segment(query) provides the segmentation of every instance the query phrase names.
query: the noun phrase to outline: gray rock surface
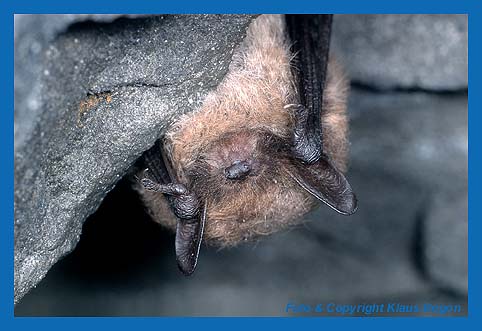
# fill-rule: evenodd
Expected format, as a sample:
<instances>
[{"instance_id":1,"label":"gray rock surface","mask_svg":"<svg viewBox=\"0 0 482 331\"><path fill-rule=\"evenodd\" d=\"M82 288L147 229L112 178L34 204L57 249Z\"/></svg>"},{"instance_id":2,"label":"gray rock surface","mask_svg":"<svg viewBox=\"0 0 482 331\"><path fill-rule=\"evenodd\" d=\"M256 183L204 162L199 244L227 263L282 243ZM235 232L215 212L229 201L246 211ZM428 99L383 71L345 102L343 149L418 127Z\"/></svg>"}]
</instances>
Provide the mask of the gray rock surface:
<instances>
[{"instance_id":1,"label":"gray rock surface","mask_svg":"<svg viewBox=\"0 0 482 331\"><path fill-rule=\"evenodd\" d=\"M382 89L405 88L421 88L429 90L451 90L466 89L468 84L468 22L467 15L336 15L334 21L332 45L337 54L341 55L343 63L352 79L359 83Z\"/></svg>"},{"instance_id":2,"label":"gray rock surface","mask_svg":"<svg viewBox=\"0 0 482 331\"><path fill-rule=\"evenodd\" d=\"M468 170L468 135L467 98L466 94L429 95L424 93L384 94L371 93L357 100L352 112L354 125L352 139L353 169L366 169L368 178L378 181L384 173L397 180L392 183L387 179L384 186L366 183L362 186L373 186L375 194L364 194L382 201L391 201L396 205L390 206L385 212L378 210L380 220L386 220L391 228L400 223L392 221L408 210L413 210L413 216L409 218L413 225L405 240L401 239L404 232L393 233L392 243L383 245L384 249L401 244L407 248L410 237L413 242L413 261L421 276L435 286L467 296L467 285L468 275L467 268L468 254L467 250L468 234L467 224ZM385 185L389 184L399 192L408 185L412 186L410 199L396 201ZM370 124L368 114L378 112L377 118ZM395 258L397 249L390 253Z\"/></svg>"},{"instance_id":3,"label":"gray rock surface","mask_svg":"<svg viewBox=\"0 0 482 331\"><path fill-rule=\"evenodd\" d=\"M16 51L15 76L15 206L15 302L40 281L55 262L74 248L79 238L84 219L96 210L104 197L138 157L155 142L172 120L181 114L192 110L201 102L205 94L216 86L225 75L234 49L244 37L246 29L252 17L248 15L208 15L166 16L116 19L118 15L87 16L70 15L66 16L24 16L16 18L15 47Z\"/></svg>"},{"instance_id":4,"label":"gray rock surface","mask_svg":"<svg viewBox=\"0 0 482 331\"><path fill-rule=\"evenodd\" d=\"M432 203L434 205L430 208L424 230L425 237L423 237L424 253L423 257L427 275L433 279L441 288L449 289L458 293L464 294L468 293L468 216L467 211L468 201L466 192L460 192L459 196L455 195L439 194L435 196Z\"/></svg>"},{"instance_id":5,"label":"gray rock surface","mask_svg":"<svg viewBox=\"0 0 482 331\"><path fill-rule=\"evenodd\" d=\"M173 238L146 217L133 219L133 215L141 215L142 206L135 207L119 202L136 200L120 187L86 224L84 236L74 253L56 265L45 279L17 306L16 315L139 315L143 316L174 315L188 316L195 315L285 315L284 310L288 302L311 304L332 302L343 303L384 302L462 304L467 314L466 269L460 268L467 259L466 241L467 229L454 224L467 217L467 206L463 201L467 193L467 98L466 94L434 95L419 93L396 93L382 94L353 89L350 98L352 157L348 177L359 198L359 210L354 216L346 217L335 214L331 209L322 206L308 215L304 225L287 232L278 234L257 243L220 251L215 248L203 247L197 271L191 278L182 277L176 267L173 251ZM441 195L448 198L442 203L433 203ZM456 226L459 233L450 239Z\"/></svg>"},{"instance_id":6,"label":"gray rock surface","mask_svg":"<svg viewBox=\"0 0 482 331\"><path fill-rule=\"evenodd\" d=\"M15 136L14 143L16 148L33 129L34 124L41 109L40 104L43 75L44 67L43 63L46 61L45 54L51 42L60 34L66 32L70 25L81 22L88 21L104 23L108 23L121 17L130 17L135 18L143 15L99 15L87 14L43 15L34 15L18 14L14 16L15 52L15 112L14 131Z\"/></svg>"}]
</instances>

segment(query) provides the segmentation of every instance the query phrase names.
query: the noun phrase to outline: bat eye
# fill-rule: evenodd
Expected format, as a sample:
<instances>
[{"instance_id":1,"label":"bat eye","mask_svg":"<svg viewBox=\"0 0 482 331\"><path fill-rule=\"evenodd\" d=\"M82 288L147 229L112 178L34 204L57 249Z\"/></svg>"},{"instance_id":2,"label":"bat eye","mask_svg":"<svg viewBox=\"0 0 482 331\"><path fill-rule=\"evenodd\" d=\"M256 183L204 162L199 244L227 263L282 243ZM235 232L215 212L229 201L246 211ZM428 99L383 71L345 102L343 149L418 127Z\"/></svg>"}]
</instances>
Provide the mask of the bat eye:
<instances>
[{"instance_id":1,"label":"bat eye","mask_svg":"<svg viewBox=\"0 0 482 331\"><path fill-rule=\"evenodd\" d=\"M224 169L224 173L226 178L232 180L238 180L243 179L250 173L251 169L251 167L248 161L235 161L232 165Z\"/></svg>"}]
</instances>

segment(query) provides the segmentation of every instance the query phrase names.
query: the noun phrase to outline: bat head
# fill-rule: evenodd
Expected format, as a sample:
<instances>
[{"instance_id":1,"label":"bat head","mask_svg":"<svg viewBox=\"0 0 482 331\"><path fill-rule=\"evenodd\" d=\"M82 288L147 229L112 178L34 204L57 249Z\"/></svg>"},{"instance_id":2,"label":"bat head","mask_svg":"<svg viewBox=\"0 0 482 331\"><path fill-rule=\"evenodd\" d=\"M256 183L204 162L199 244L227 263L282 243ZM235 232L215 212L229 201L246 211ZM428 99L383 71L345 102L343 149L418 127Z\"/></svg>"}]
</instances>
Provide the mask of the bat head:
<instances>
[{"instance_id":1,"label":"bat head","mask_svg":"<svg viewBox=\"0 0 482 331\"><path fill-rule=\"evenodd\" d=\"M296 159L291 150L291 140L264 129L255 129L241 128L237 131L226 133L201 148L196 157L185 169L185 180L190 188L207 206L207 221L204 235L206 240L223 245L231 245L261 235L266 235L279 230L296 222L296 218L305 213L315 205L315 201L319 200L343 214L352 214L356 209L356 199L346 178L325 156L319 161L313 164L306 164Z\"/></svg>"}]
</instances>

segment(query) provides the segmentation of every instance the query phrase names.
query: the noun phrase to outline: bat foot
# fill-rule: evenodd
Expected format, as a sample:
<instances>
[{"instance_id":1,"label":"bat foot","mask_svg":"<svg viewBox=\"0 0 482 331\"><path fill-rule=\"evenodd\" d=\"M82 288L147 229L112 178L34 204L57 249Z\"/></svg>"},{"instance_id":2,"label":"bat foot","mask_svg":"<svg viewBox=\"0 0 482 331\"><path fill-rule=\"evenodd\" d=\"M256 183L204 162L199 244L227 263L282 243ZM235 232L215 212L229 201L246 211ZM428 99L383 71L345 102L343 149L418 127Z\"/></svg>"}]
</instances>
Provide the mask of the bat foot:
<instances>
[{"instance_id":1,"label":"bat foot","mask_svg":"<svg viewBox=\"0 0 482 331\"><path fill-rule=\"evenodd\" d=\"M146 190L163 193L166 194L176 196L180 196L189 194L187 189L183 184L175 183L163 184L157 183L154 181L148 178L145 177L141 179L141 183Z\"/></svg>"},{"instance_id":2,"label":"bat foot","mask_svg":"<svg viewBox=\"0 0 482 331\"><path fill-rule=\"evenodd\" d=\"M162 193L170 196L171 205L175 214L184 221L189 222L195 219L199 211L199 202L197 197L187 189L185 185L178 183L159 184L148 178L145 177L141 179L141 183L146 190Z\"/></svg>"}]
</instances>

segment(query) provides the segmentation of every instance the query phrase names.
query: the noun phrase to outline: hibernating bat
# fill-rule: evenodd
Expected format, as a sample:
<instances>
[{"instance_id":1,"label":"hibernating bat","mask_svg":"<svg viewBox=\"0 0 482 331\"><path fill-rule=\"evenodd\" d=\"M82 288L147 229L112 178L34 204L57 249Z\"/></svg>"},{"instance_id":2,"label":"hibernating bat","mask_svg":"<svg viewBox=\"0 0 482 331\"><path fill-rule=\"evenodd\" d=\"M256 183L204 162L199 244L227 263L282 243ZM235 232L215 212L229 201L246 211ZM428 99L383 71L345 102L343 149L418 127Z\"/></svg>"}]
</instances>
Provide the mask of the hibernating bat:
<instances>
[{"instance_id":1,"label":"hibernating bat","mask_svg":"<svg viewBox=\"0 0 482 331\"><path fill-rule=\"evenodd\" d=\"M136 186L153 219L157 222L176 231L175 245L177 261L182 272L188 276L194 271L202 241L224 247L269 234L296 224L302 216L320 201L342 214L349 215L355 212L358 202L344 174L347 166L347 132L346 101L347 83L339 68L329 54L332 15L262 15L255 19L248 29L246 38L234 53L227 75L217 88L208 95L199 109L180 118L156 144L143 155L144 169L137 174Z\"/></svg>"}]
</instances>

